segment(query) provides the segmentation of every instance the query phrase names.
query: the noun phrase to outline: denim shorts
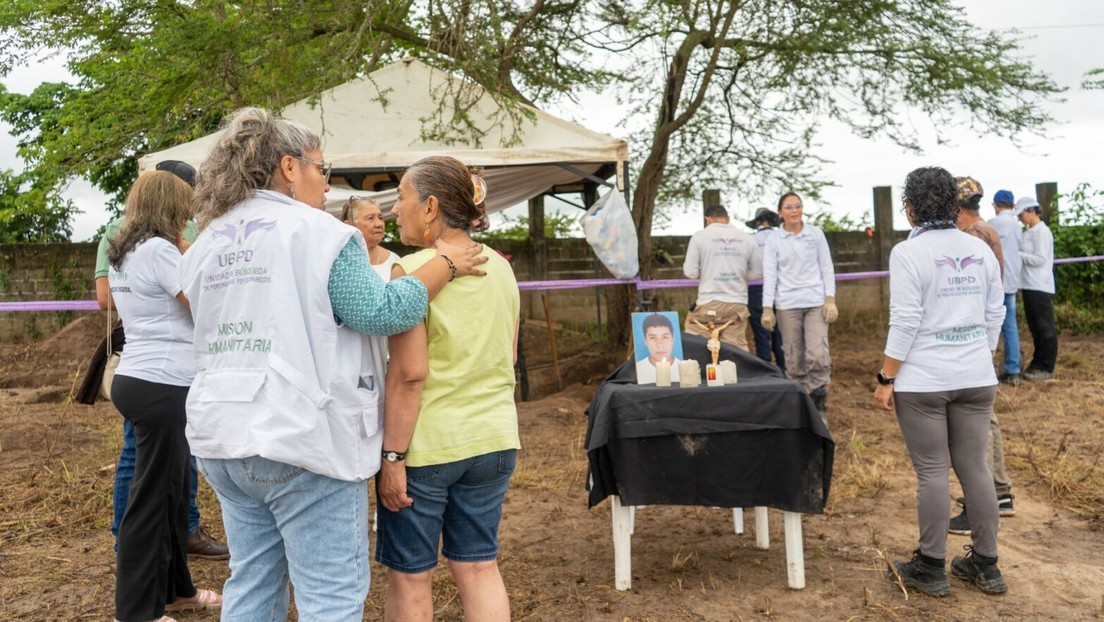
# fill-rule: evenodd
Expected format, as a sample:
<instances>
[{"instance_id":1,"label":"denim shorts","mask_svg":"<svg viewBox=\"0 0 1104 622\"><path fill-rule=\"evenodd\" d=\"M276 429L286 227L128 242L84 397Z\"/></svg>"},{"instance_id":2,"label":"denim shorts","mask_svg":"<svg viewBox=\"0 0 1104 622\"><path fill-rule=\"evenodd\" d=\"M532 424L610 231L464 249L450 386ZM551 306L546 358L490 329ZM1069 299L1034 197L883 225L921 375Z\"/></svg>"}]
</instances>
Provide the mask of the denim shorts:
<instances>
[{"instance_id":1,"label":"denim shorts","mask_svg":"<svg viewBox=\"0 0 1104 622\"><path fill-rule=\"evenodd\" d=\"M413 505L393 513L378 503L378 521L376 561L393 570L411 574L421 573L436 567L438 562L438 543L442 541L441 553L449 560L461 562L490 561L496 559L498 551L497 533L508 483L515 467L517 450L512 449L487 454L445 464L407 468L407 493L413 500Z\"/></svg>"}]
</instances>

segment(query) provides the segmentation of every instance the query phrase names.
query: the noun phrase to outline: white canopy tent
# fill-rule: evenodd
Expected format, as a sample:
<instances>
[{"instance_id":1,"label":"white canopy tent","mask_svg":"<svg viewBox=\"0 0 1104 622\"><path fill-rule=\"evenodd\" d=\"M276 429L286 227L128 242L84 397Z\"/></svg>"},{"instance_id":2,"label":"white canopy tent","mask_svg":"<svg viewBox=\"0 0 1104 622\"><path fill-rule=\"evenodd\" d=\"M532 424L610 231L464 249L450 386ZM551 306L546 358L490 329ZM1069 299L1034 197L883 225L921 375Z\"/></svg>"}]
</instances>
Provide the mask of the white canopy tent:
<instances>
[{"instance_id":1,"label":"white canopy tent","mask_svg":"<svg viewBox=\"0 0 1104 622\"><path fill-rule=\"evenodd\" d=\"M484 167L489 191L486 206L493 213L545 193L580 192L616 175L618 188L623 190L628 151L626 141L601 134L529 107L530 116L512 126L492 98L479 87L413 59L406 59L287 107L281 116L301 123L322 136L324 158L334 164L333 183L326 209L335 213L350 195L370 196L378 200L386 216L394 202L398 172L428 155L451 155L470 165ZM475 103L462 111L481 138L448 142L423 139L423 129L439 110L438 100L448 100L459 92L468 92ZM218 139L218 133L139 158L139 173L150 171L162 160L182 160L198 168ZM448 118L456 112L446 105L443 118Z\"/></svg>"}]
</instances>

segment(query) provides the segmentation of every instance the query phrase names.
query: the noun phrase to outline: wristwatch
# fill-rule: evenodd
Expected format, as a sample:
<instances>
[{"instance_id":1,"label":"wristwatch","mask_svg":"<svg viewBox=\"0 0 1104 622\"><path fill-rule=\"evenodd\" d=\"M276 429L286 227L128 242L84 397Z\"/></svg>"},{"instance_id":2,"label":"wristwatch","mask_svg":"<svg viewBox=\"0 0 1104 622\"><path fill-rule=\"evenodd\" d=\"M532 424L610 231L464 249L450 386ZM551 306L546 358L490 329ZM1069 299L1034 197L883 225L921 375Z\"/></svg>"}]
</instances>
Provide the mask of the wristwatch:
<instances>
[{"instance_id":1,"label":"wristwatch","mask_svg":"<svg viewBox=\"0 0 1104 622\"><path fill-rule=\"evenodd\" d=\"M403 461L405 458L405 452L397 452L393 451L383 450L382 455L383 459L389 462L393 463Z\"/></svg>"},{"instance_id":2,"label":"wristwatch","mask_svg":"<svg viewBox=\"0 0 1104 622\"><path fill-rule=\"evenodd\" d=\"M877 382L881 385L893 385L895 382L896 376L886 376L880 369L876 376Z\"/></svg>"}]
</instances>

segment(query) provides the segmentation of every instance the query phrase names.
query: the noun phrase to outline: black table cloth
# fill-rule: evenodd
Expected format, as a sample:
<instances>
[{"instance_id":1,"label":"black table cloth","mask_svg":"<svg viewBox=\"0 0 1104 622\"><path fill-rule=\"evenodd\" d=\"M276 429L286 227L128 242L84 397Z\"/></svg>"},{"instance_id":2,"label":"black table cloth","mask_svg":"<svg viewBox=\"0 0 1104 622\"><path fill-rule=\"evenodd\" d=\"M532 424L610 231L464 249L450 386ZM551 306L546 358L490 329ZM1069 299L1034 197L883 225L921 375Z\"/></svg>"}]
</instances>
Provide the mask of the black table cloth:
<instances>
[{"instance_id":1,"label":"black table cloth","mask_svg":"<svg viewBox=\"0 0 1104 622\"><path fill-rule=\"evenodd\" d=\"M728 507L762 506L803 513L822 513L829 492L835 446L811 399L799 384L787 379L776 367L723 342L719 359L737 363L738 384L721 387L702 386L687 388L636 384L634 360L627 361L605 380L587 410L588 428L586 443L591 478L589 505L594 506L608 496L618 494L623 505L698 505ZM683 334L684 360L698 360L704 376L705 365L712 360L704 338Z\"/></svg>"}]
</instances>

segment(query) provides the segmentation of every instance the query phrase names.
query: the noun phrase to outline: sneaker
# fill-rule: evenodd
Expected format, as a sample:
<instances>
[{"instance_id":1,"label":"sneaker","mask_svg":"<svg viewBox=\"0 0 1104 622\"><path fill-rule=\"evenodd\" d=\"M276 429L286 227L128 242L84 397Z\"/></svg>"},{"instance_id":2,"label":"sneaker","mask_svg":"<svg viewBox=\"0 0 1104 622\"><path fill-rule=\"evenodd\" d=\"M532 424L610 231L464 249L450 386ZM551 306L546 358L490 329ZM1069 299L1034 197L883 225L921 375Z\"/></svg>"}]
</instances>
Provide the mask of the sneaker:
<instances>
[{"instance_id":1,"label":"sneaker","mask_svg":"<svg viewBox=\"0 0 1104 622\"><path fill-rule=\"evenodd\" d=\"M1023 374L1023 378L1030 381L1044 381L1054 379L1054 373L1041 370L1029 370Z\"/></svg>"},{"instance_id":2,"label":"sneaker","mask_svg":"<svg viewBox=\"0 0 1104 622\"><path fill-rule=\"evenodd\" d=\"M1015 512L1013 503L1014 495L1010 493L1007 493L997 496L999 515L1005 517L1014 516ZM965 510L965 497L959 497L954 501ZM959 532L951 532L955 533Z\"/></svg>"},{"instance_id":3,"label":"sneaker","mask_svg":"<svg viewBox=\"0 0 1104 622\"><path fill-rule=\"evenodd\" d=\"M968 553L964 556L956 556L951 562L952 574L956 577L974 583L982 592L989 594L1001 594L1007 590L1007 586L998 567L994 557L991 563L987 560L981 560L980 556L975 553L971 544L963 547Z\"/></svg>"},{"instance_id":4,"label":"sneaker","mask_svg":"<svg viewBox=\"0 0 1104 622\"><path fill-rule=\"evenodd\" d=\"M217 540L212 537L201 527L194 533L189 535L186 547L188 556L197 558L213 560L227 560L230 556L228 546L224 543Z\"/></svg>"},{"instance_id":5,"label":"sneaker","mask_svg":"<svg viewBox=\"0 0 1104 622\"><path fill-rule=\"evenodd\" d=\"M922 560L920 556L920 551L916 549L911 560L907 562L893 561L894 569L887 570L887 577L892 581L899 581L905 585L930 596L941 597L949 595L951 590L945 570L942 566L932 566Z\"/></svg>"},{"instance_id":6,"label":"sneaker","mask_svg":"<svg viewBox=\"0 0 1104 622\"><path fill-rule=\"evenodd\" d=\"M952 517L949 523L948 532L952 534L971 536L971 531L965 507L963 507L962 512L956 516Z\"/></svg>"},{"instance_id":7,"label":"sneaker","mask_svg":"<svg viewBox=\"0 0 1104 622\"><path fill-rule=\"evenodd\" d=\"M1003 373L998 376L999 382L1013 386L1018 386L1021 382L1021 375L1017 373L1016 374L1008 373Z\"/></svg>"}]
</instances>

